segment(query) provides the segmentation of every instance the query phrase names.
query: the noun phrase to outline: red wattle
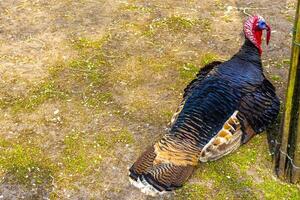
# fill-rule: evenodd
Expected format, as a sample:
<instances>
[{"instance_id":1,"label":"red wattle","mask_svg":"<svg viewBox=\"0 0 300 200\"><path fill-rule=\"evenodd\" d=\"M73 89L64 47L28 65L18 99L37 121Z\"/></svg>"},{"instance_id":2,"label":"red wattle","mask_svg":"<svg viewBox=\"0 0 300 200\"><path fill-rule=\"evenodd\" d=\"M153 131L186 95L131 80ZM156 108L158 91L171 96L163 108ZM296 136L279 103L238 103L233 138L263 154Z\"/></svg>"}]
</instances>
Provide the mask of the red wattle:
<instances>
[{"instance_id":1,"label":"red wattle","mask_svg":"<svg viewBox=\"0 0 300 200\"><path fill-rule=\"evenodd\" d=\"M266 43L268 45L270 40L271 34L271 28L267 23L266 27L267 25L267 30Z\"/></svg>"},{"instance_id":2,"label":"red wattle","mask_svg":"<svg viewBox=\"0 0 300 200\"><path fill-rule=\"evenodd\" d=\"M254 31L255 40L254 42L255 46L259 49L259 53L262 54L261 44L262 42L262 32L261 30L258 30Z\"/></svg>"}]
</instances>

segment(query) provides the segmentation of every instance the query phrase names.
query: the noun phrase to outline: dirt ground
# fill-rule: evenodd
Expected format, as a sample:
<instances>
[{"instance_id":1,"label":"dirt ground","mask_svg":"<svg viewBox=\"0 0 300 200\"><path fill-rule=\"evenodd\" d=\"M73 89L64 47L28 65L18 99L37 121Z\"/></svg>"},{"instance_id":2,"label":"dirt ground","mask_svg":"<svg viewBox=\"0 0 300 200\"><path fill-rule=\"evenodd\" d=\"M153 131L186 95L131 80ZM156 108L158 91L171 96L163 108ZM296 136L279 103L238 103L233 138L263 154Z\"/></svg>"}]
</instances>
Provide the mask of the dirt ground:
<instances>
[{"instance_id":1,"label":"dirt ground","mask_svg":"<svg viewBox=\"0 0 300 200\"><path fill-rule=\"evenodd\" d=\"M266 75L276 87L282 101L283 100L288 76L289 60L296 0L250 0L204 0L200 1L192 0L183 1L175 0L77 0L1 0L0 5L0 193L0 199L140 199L300 199L300 187L282 182L275 177L266 134L259 135L236 152L216 162L200 165L198 170L183 188L166 196L154 197L147 197L128 183L128 169L145 147L164 134L170 119L181 99L182 91L203 65L214 60L226 60L236 53L243 42L242 25L247 13L262 15L272 27L271 43L267 48L264 44L263 62Z\"/></svg>"}]
</instances>

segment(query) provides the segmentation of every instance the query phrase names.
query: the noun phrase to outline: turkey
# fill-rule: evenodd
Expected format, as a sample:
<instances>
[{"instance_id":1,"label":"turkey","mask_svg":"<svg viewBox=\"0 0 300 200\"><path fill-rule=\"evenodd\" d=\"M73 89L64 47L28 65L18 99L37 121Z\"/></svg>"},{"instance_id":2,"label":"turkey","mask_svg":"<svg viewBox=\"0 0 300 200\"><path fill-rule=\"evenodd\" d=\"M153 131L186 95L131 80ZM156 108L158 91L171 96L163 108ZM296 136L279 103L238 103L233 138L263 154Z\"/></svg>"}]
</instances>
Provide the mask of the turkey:
<instances>
[{"instance_id":1,"label":"turkey","mask_svg":"<svg viewBox=\"0 0 300 200\"><path fill-rule=\"evenodd\" d=\"M148 147L145 151L129 169L129 174L130 180L134 186L140 188L142 192L152 195L174 190L182 186L185 181L189 178L196 168L199 162L213 161L222 157L232 152L242 145L248 142L253 136L262 132L276 119L279 111L280 104L273 85L268 81L263 73L261 58L262 50L261 46L262 40L262 32L266 29L266 42L268 45L271 34L271 28L260 15L250 17L245 21L243 29L245 37L245 41L240 50L229 60L225 62L215 61L203 67L199 72L194 80L185 88L182 102L174 116L172 117L170 130L158 141L153 145Z\"/></svg>"}]
</instances>

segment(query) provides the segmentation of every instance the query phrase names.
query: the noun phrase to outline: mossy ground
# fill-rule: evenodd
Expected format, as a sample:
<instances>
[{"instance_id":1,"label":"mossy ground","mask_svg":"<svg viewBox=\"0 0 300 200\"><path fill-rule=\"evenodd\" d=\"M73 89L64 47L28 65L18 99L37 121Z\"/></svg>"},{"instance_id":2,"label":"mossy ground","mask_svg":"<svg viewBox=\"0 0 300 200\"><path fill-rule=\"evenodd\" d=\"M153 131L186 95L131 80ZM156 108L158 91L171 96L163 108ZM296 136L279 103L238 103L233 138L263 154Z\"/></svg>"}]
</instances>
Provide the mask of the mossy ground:
<instances>
[{"instance_id":1,"label":"mossy ground","mask_svg":"<svg viewBox=\"0 0 300 200\"><path fill-rule=\"evenodd\" d=\"M238 50L243 40L240 34L244 15L237 10L229 7L249 6L247 1L128 1L118 1L93 0L89 1L14 2L4 1L2 6L5 11L3 15L3 34L0 38L1 53L0 58L0 110L0 174L1 178L0 195L7 199L19 198L32 199L161 199L147 197L131 186L127 178L128 168L147 145L152 143L164 133L170 119L181 99L183 89L195 76L200 68L211 61L227 59ZM165 199L300 199L299 186L287 184L278 180L274 175L271 157L269 153L266 135L262 134L254 139L234 153L216 162L201 164L196 172L184 187L173 194L161 197ZM273 26L272 44L265 53L263 58L266 74L276 86L282 99L287 78L290 36L285 30L290 30L295 2L291 0L287 2L277 1L276 8L258 10ZM254 7L272 7L273 3L266 1L255 1ZM40 16L47 16L46 20Z\"/></svg>"}]
</instances>

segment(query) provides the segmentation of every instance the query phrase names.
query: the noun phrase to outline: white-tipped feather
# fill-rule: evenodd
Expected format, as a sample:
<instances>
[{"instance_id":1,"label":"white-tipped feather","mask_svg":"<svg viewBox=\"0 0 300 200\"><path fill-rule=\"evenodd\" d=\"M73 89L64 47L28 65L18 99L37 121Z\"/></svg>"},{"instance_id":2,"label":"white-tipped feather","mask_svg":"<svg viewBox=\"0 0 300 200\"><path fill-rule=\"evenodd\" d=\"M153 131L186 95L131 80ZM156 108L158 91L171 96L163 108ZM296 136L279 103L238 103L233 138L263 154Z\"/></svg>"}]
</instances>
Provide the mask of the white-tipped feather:
<instances>
[{"instance_id":1,"label":"white-tipped feather","mask_svg":"<svg viewBox=\"0 0 300 200\"><path fill-rule=\"evenodd\" d=\"M162 195L166 193L167 192L163 191L161 192L156 189L145 180L140 180L140 178L136 179L138 180L136 181L129 177L129 180L131 184L141 190L141 192L142 192L147 195L153 196Z\"/></svg>"}]
</instances>

